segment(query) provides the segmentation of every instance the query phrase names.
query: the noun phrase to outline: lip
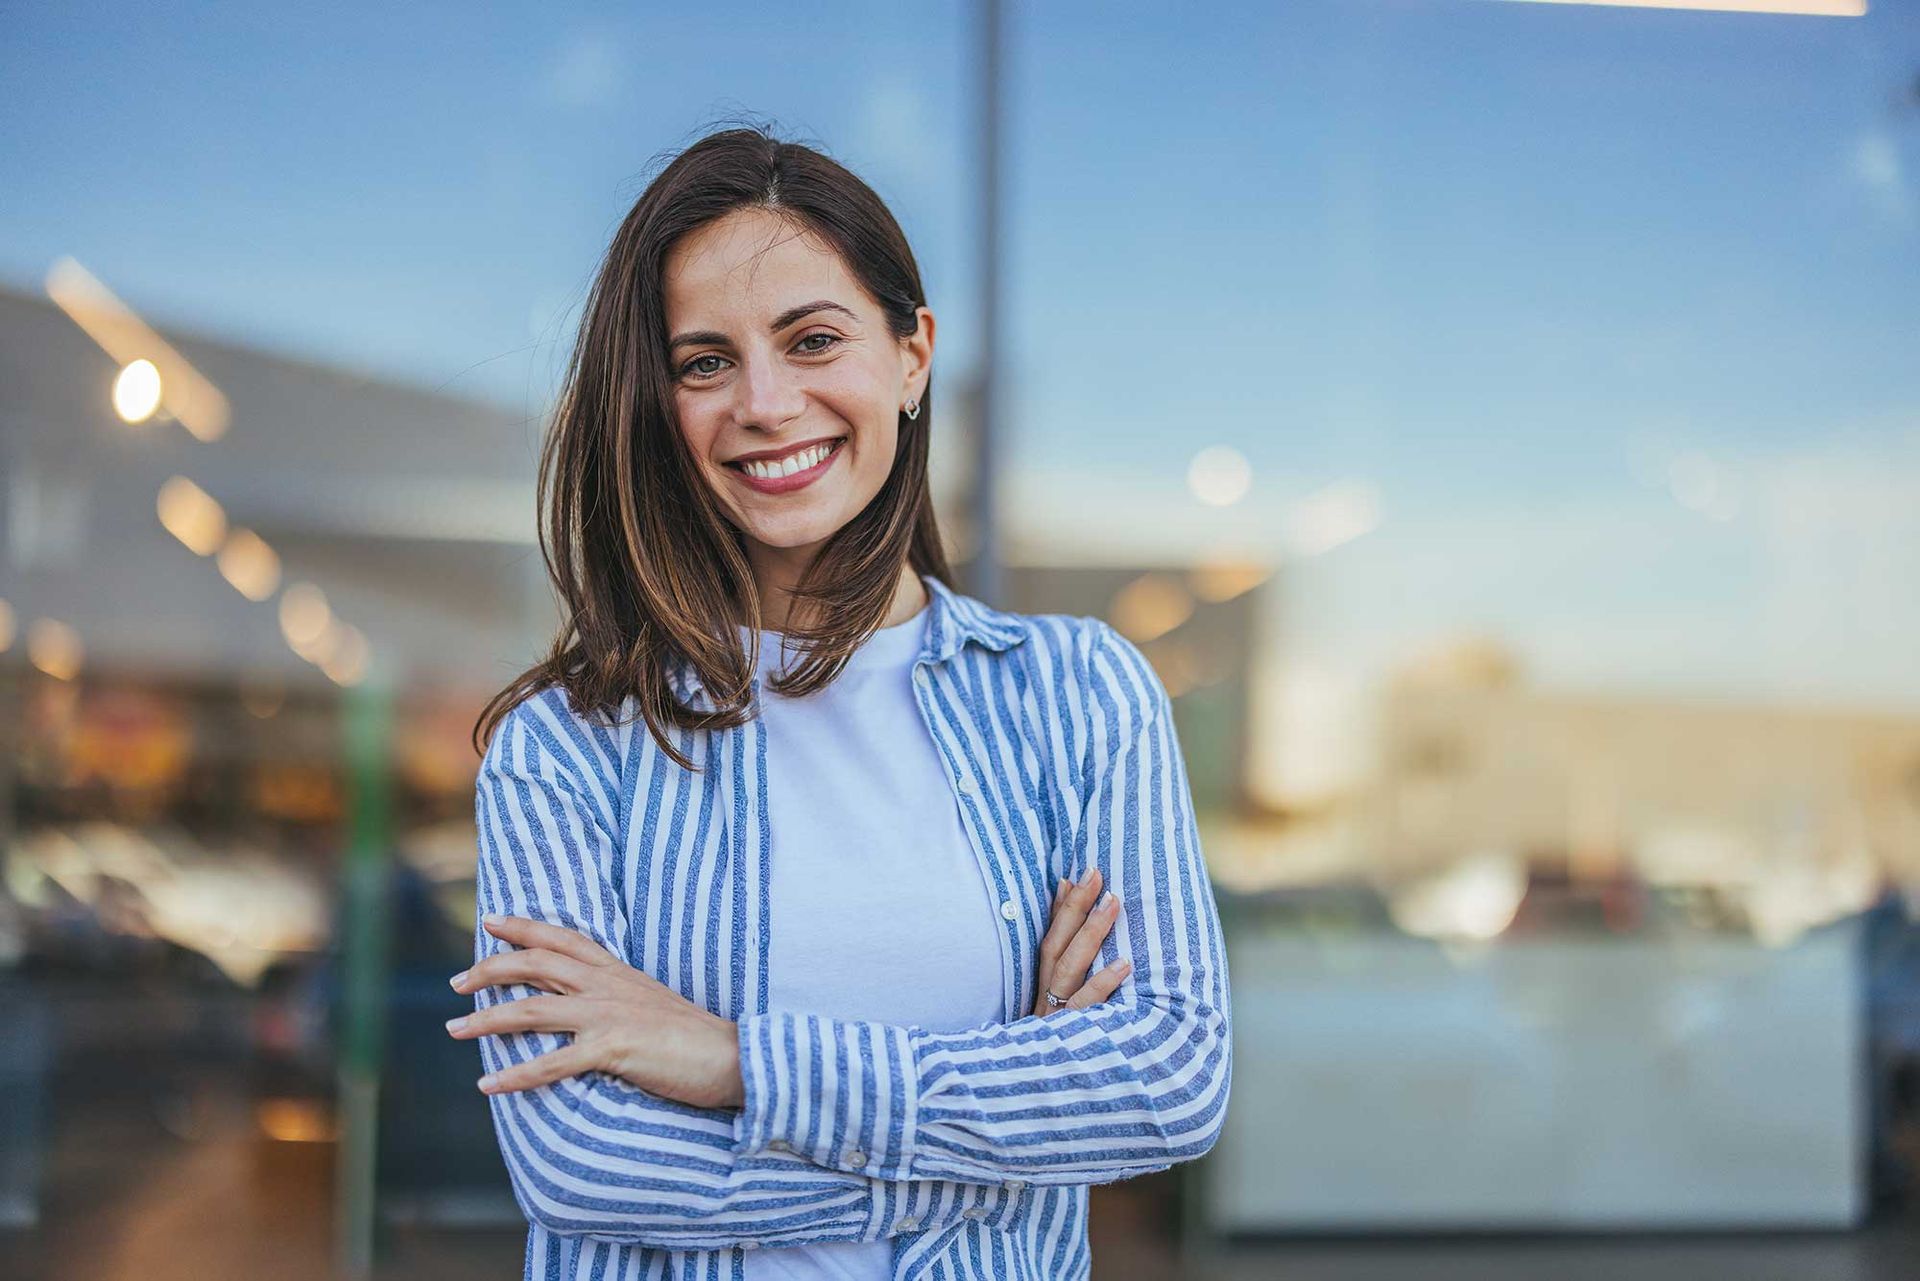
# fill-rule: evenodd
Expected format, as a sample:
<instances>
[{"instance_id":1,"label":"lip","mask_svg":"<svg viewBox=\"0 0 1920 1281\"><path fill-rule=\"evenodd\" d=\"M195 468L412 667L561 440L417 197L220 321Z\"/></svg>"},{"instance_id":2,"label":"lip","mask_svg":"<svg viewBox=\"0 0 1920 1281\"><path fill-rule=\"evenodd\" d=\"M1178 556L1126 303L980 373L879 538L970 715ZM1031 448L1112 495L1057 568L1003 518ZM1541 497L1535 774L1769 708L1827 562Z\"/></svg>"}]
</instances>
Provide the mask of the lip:
<instances>
[{"instance_id":1,"label":"lip","mask_svg":"<svg viewBox=\"0 0 1920 1281\"><path fill-rule=\"evenodd\" d=\"M726 461L731 464L741 463L747 461L775 461L820 444L829 443L842 437L812 437L778 449L755 451L739 455Z\"/></svg>"},{"instance_id":2,"label":"lip","mask_svg":"<svg viewBox=\"0 0 1920 1281\"><path fill-rule=\"evenodd\" d=\"M844 438L837 438L825 458L811 467L789 475L771 478L755 477L739 467L728 465L727 470L739 481L757 492L768 494L785 494L804 488L829 470L844 448ZM803 449L820 442L808 442L799 447Z\"/></svg>"}]
</instances>

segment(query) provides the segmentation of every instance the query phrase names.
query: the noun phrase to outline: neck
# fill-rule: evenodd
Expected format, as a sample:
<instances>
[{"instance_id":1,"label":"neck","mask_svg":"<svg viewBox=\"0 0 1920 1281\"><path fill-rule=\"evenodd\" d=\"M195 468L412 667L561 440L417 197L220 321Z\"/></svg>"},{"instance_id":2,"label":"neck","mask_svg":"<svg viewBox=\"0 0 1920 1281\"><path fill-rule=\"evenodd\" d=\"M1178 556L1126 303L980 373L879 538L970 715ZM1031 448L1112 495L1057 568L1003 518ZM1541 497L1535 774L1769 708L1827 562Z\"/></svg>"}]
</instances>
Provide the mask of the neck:
<instances>
[{"instance_id":1,"label":"neck","mask_svg":"<svg viewBox=\"0 0 1920 1281\"><path fill-rule=\"evenodd\" d=\"M780 562L770 564L754 563L756 588L760 596L763 629L787 633L793 629L795 605L791 593L792 585L798 582L800 569ZM897 577L893 597L888 609L878 626L884 628L904 623L929 603L928 591L911 564L903 564Z\"/></svg>"}]
</instances>

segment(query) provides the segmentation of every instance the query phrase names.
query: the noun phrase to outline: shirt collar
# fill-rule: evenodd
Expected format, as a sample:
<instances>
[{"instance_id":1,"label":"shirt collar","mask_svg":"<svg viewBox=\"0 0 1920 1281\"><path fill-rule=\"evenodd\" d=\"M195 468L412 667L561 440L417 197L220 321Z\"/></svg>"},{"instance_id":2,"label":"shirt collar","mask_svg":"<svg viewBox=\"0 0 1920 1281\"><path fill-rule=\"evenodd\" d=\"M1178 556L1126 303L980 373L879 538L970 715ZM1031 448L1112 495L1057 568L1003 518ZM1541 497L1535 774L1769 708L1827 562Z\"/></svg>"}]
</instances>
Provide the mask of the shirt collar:
<instances>
[{"instance_id":1,"label":"shirt collar","mask_svg":"<svg viewBox=\"0 0 1920 1281\"><path fill-rule=\"evenodd\" d=\"M929 618L918 662L946 662L970 641L994 652L1003 652L1026 639L1027 632L1017 613L995 609L984 602L953 589L935 575L919 575L929 594ZM681 704L692 706L694 692L704 693L705 687L692 663L682 660L675 663L668 678Z\"/></svg>"}]
</instances>

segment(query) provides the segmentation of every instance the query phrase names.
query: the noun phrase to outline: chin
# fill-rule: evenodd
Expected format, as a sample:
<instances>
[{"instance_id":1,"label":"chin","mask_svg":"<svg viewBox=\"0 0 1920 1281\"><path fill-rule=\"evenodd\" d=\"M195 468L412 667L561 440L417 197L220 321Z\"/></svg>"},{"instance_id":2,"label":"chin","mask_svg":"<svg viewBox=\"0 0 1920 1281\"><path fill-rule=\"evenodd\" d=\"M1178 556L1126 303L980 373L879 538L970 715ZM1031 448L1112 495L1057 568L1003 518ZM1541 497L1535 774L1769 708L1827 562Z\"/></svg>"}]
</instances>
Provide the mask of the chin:
<instances>
[{"instance_id":1,"label":"chin","mask_svg":"<svg viewBox=\"0 0 1920 1281\"><path fill-rule=\"evenodd\" d=\"M784 550L795 550L819 545L832 536L844 522L809 521L797 526L786 523L773 527L748 525L743 527L747 537L769 548Z\"/></svg>"}]
</instances>

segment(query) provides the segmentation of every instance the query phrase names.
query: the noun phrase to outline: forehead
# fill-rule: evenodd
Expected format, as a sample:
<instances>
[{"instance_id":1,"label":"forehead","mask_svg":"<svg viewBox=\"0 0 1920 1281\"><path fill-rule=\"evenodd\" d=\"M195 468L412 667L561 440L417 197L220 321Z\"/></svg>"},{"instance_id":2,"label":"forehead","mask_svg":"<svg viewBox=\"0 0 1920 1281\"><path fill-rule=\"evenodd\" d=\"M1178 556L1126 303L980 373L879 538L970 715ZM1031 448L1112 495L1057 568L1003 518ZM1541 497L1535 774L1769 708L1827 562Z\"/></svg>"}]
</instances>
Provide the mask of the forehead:
<instances>
[{"instance_id":1,"label":"forehead","mask_svg":"<svg viewBox=\"0 0 1920 1281\"><path fill-rule=\"evenodd\" d=\"M799 300L830 297L857 311L862 310L863 294L837 254L822 240L794 223L761 210L745 210L732 213L687 235L673 247L664 264L664 301L671 326L710 326L729 314L746 317L774 314Z\"/></svg>"}]
</instances>

